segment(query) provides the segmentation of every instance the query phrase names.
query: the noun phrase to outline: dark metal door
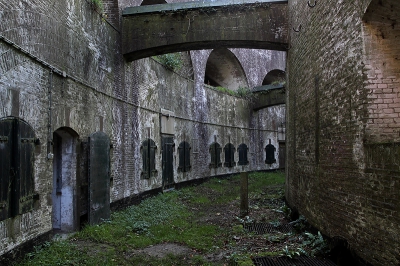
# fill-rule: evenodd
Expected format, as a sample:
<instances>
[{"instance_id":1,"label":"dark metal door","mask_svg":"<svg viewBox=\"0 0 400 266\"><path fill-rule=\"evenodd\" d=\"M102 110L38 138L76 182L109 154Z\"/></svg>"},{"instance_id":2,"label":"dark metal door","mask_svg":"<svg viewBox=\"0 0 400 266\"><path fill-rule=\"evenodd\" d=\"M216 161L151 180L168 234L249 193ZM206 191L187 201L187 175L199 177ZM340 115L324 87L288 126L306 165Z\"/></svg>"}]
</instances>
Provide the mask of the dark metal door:
<instances>
[{"instance_id":1,"label":"dark metal door","mask_svg":"<svg viewBox=\"0 0 400 266\"><path fill-rule=\"evenodd\" d=\"M10 215L10 204L9 197L11 193L11 185L10 180L15 173L11 167L11 163L12 139L12 121L8 120L0 121L0 221L7 219Z\"/></svg>"},{"instance_id":2,"label":"dark metal door","mask_svg":"<svg viewBox=\"0 0 400 266\"><path fill-rule=\"evenodd\" d=\"M18 153L19 165L19 173L20 177L18 187L19 185L19 214L21 214L30 211L34 206L34 200L36 200L38 196L34 191L34 161L35 137L34 133L32 129L27 123L20 122L18 123L19 147Z\"/></svg>"},{"instance_id":3,"label":"dark metal door","mask_svg":"<svg viewBox=\"0 0 400 266\"><path fill-rule=\"evenodd\" d=\"M162 148L163 146L162 154L162 158L163 188L165 188L170 185L174 183L173 174L174 176L173 167L173 158L174 146L173 137L169 136L163 136L162 139Z\"/></svg>"},{"instance_id":4,"label":"dark metal door","mask_svg":"<svg viewBox=\"0 0 400 266\"><path fill-rule=\"evenodd\" d=\"M33 173L34 153L34 146L36 142L34 131L27 123L17 118L6 118L0 122L0 221L29 211L33 208L34 201L38 199L38 194L34 194L34 177Z\"/></svg>"},{"instance_id":5,"label":"dark metal door","mask_svg":"<svg viewBox=\"0 0 400 266\"><path fill-rule=\"evenodd\" d=\"M88 222L92 225L100 223L104 220L110 218L110 138L103 132L95 132L89 138L89 168L88 172L89 176L89 199Z\"/></svg>"}]
</instances>

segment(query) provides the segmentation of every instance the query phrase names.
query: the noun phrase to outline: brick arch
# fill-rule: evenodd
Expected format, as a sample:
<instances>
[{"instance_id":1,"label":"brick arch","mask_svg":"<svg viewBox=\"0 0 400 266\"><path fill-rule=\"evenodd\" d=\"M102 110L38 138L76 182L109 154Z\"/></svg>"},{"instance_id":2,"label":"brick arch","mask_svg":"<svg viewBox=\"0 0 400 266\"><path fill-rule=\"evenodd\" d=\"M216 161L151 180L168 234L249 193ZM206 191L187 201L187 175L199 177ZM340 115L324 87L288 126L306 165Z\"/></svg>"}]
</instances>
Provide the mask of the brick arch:
<instances>
[{"instance_id":1,"label":"brick arch","mask_svg":"<svg viewBox=\"0 0 400 266\"><path fill-rule=\"evenodd\" d=\"M262 83L262 85L270 85L276 83L281 84L285 82L285 75L286 75L285 71L277 69L275 69L270 71L269 71L265 77Z\"/></svg>"},{"instance_id":2,"label":"brick arch","mask_svg":"<svg viewBox=\"0 0 400 266\"><path fill-rule=\"evenodd\" d=\"M243 68L241 64L235 55L231 51L226 48L220 48L213 50L209 56L206 66L204 81L205 84L213 86L219 86L236 91L239 87L248 88L248 83L247 78Z\"/></svg>"}]
</instances>

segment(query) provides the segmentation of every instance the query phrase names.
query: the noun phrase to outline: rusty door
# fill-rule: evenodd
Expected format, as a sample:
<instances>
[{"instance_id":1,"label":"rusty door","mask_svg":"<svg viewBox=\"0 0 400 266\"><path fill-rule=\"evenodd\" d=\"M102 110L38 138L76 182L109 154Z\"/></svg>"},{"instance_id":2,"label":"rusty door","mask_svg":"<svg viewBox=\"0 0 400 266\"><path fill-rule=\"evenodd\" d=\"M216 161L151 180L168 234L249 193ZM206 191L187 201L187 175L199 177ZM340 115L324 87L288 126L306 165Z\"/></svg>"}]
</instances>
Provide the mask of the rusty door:
<instances>
[{"instance_id":1,"label":"rusty door","mask_svg":"<svg viewBox=\"0 0 400 266\"><path fill-rule=\"evenodd\" d=\"M89 168L88 172L89 176L89 198L88 221L91 225L97 224L110 217L110 138L103 132L96 132L89 136Z\"/></svg>"}]
</instances>

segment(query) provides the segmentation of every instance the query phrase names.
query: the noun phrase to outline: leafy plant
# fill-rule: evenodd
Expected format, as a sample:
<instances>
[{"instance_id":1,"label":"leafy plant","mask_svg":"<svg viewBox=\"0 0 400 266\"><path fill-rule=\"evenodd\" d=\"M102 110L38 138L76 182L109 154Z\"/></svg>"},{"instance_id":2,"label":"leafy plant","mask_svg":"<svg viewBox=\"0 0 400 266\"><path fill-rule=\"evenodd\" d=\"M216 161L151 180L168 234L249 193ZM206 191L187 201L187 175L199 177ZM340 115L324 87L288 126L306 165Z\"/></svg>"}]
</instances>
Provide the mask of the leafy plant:
<instances>
[{"instance_id":1,"label":"leafy plant","mask_svg":"<svg viewBox=\"0 0 400 266\"><path fill-rule=\"evenodd\" d=\"M97 9L101 12L103 12L103 5L102 0L90 0L91 4Z\"/></svg>"},{"instance_id":2,"label":"leafy plant","mask_svg":"<svg viewBox=\"0 0 400 266\"><path fill-rule=\"evenodd\" d=\"M249 100L253 99L253 95L250 88L244 87L239 87L236 93L237 95L238 96L243 98Z\"/></svg>"},{"instance_id":3,"label":"leafy plant","mask_svg":"<svg viewBox=\"0 0 400 266\"><path fill-rule=\"evenodd\" d=\"M313 235L312 233L306 232L304 234L308 240L306 240L302 244L311 248L310 256L313 256L311 257L327 254L329 251L329 247L327 243L320 232L319 233L319 230L317 235Z\"/></svg>"},{"instance_id":4,"label":"leafy plant","mask_svg":"<svg viewBox=\"0 0 400 266\"><path fill-rule=\"evenodd\" d=\"M290 258L292 259L296 257L297 256L306 255L307 257L307 252L303 249L302 248L298 248L295 250L290 250L286 245L285 247L280 254L281 256L285 256Z\"/></svg>"},{"instance_id":5,"label":"leafy plant","mask_svg":"<svg viewBox=\"0 0 400 266\"><path fill-rule=\"evenodd\" d=\"M307 221L305 217L301 215L300 215L298 219L294 221L290 222L290 223L296 231L301 232L305 230L303 229L305 229L307 225Z\"/></svg>"},{"instance_id":6,"label":"leafy plant","mask_svg":"<svg viewBox=\"0 0 400 266\"><path fill-rule=\"evenodd\" d=\"M232 90L226 88L224 87L218 86L216 87L215 88L215 89L221 92L226 93L233 96L236 96L236 92Z\"/></svg>"},{"instance_id":7,"label":"leafy plant","mask_svg":"<svg viewBox=\"0 0 400 266\"><path fill-rule=\"evenodd\" d=\"M175 71L179 70L182 66L183 62L180 54L178 53L169 53L171 54L166 54L160 55L153 57L154 59L164 65L168 68L174 71Z\"/></svg>"}]
</instances>

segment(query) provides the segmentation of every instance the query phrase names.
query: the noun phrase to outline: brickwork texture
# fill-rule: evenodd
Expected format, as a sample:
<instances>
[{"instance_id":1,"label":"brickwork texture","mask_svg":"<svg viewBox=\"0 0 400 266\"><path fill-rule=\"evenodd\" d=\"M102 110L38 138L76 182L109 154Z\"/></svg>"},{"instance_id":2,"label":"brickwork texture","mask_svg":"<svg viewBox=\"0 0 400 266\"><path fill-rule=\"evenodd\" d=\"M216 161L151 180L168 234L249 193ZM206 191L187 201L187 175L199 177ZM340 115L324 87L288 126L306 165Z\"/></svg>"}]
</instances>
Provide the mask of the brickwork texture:
<instances>
[{"instance_id":1,"label":"brickwork texture","mask_svg":"<svg viewBox=\"0 0 400 266\"><path fill-rule=\"evenodd\" d=\"M334 239L346 240L348 246L361 258L374 265L398 265L400 261L399 250L400 214L399 189L400 181L398 161L399 119L399 69L398 23L399 1L361 1L317 1L314 7L314 1L289 0L289 10L291 27L290 46L288 54L288 92L287 96L288 128L287 132L288 152L286 195L289 204L303 215L324 234Z\"/></svg>"}]
</instances>

